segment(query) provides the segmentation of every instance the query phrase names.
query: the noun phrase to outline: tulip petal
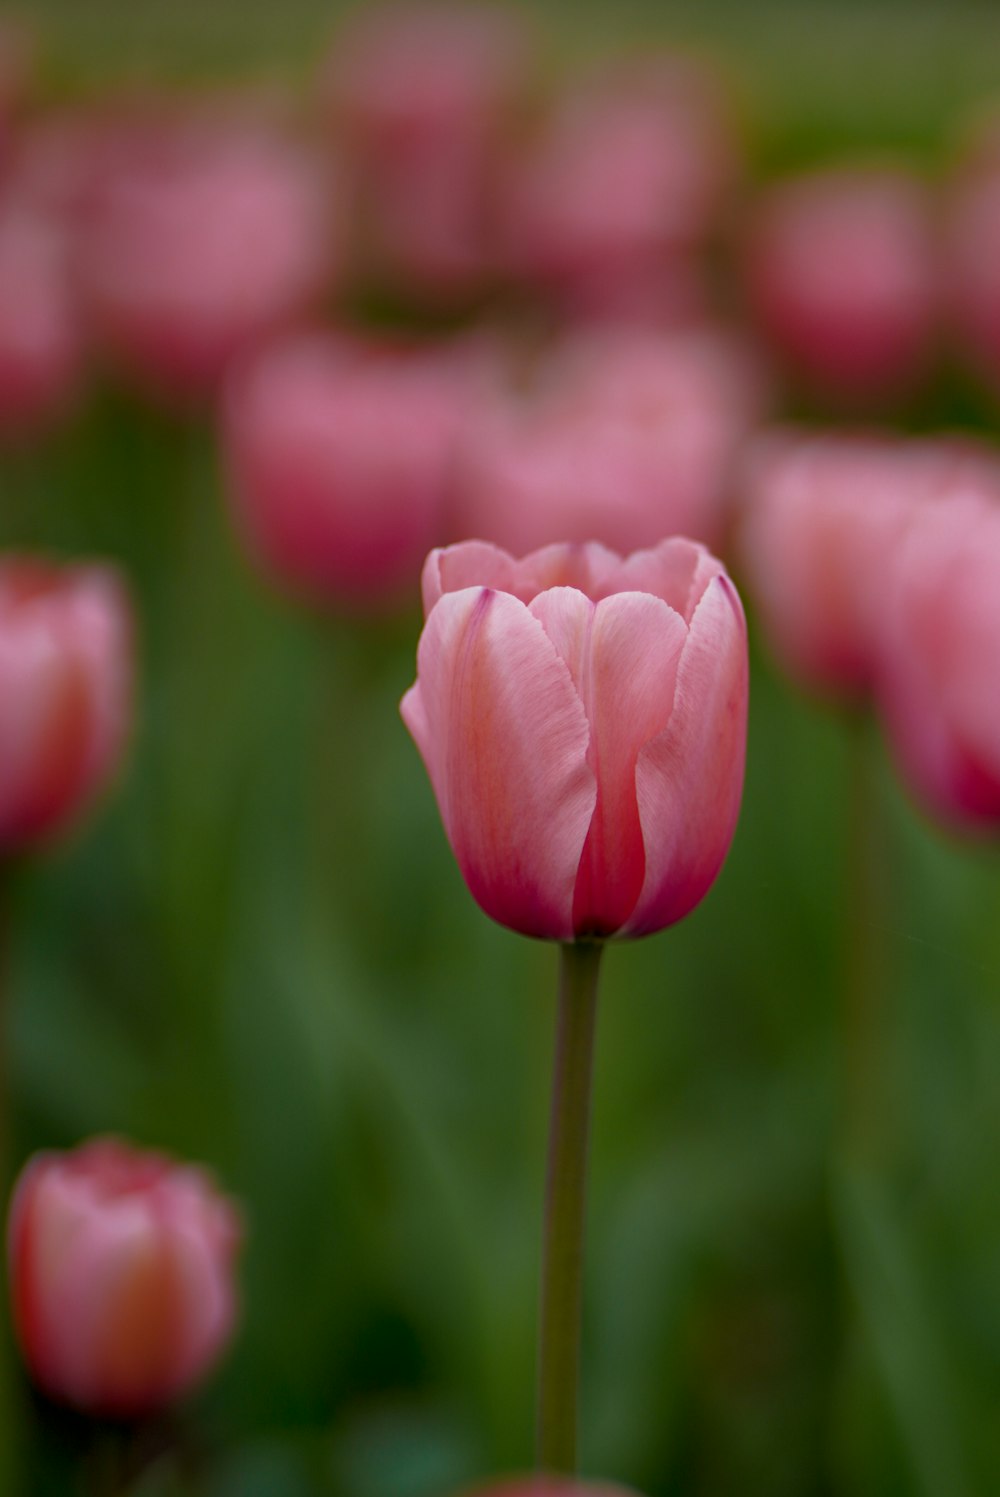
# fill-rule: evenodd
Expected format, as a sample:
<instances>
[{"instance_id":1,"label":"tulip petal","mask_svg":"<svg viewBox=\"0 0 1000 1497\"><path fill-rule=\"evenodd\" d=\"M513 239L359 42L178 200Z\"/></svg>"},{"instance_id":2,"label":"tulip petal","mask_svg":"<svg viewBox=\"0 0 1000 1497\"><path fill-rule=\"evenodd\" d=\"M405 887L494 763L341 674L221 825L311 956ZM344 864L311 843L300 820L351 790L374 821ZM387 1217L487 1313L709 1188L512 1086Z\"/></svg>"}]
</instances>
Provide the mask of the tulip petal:
<instances>
[{"instance_id":1,"label":"tulip petal","mask_svg":"<svg viewBox=\"0 0 1000 1497\"><path fill-rule=\"evenodd\" d=\"M709 582L723 570L721 564L704 546L683 537L670 537L654 548L635 552L624 559L607 586L607 592L632 590L651 594L662 599L681 614L688 624Z\"/></svg>"},{"instance_id":2,"label":"tulip petal","mask_svg":"<svg viewBox=\"0 0 1000 1497\"><path fill-rule=\"evenodd\" d=\"M422 572L422 594L425 619L429 616L435 605L445 593L456 592L474 586L485 586L514 594L515 561L507 552L487 542L473 540L442 548L436 548L429 553Z\"/></svg>"},{"instance_id":3,"label":"tulip petal","mask_svg":"<svg viewBox=\"0 0 1000 1497\"><path fill-rule=\"evenodd\" d=\"M642 746L665 729L672 712L677 666L688 633L681 616L660 599L643 593L620 593L595 605L574 589L556 588L544 593L530 606L569 667L590 722L591 736L588 759L598 784L598 798L579 869L574 895L573 923L576 934L610 935L628 920L643 885L646 861L636 798L635 766Z\"/></svg>"},{"instance_id":4,"label":"tulip petal","mask_svg":"<svg viewBox=\"0 0 1000 1497\"><path fill-rule=\"evenodd\" d=\"M739 599L728 578L723 575L711 582L695 612L679 665L673 711L667 729L640 750L636 773L637 798L646 854L646 872L642 891L624 930L635 937L664 928L690 911L707 892L722 865L735 828L743 782L748 685L745 621Z\"/></svg>"},{"instance_id":5,"label":"tulip petal","mask_svg":"<svg viewBox=\"0 0 1000 1497\"><path fill-rule=\"evenodd\" d=\"M589 732L586 715L567 668L541 626L524 605L506 593L477 588L446 594L431 612L419 644L417 683L403 700L401 711L427 766L452 848L471 892L483 909L499 922L525 934L561 940L572 938L573 885L597 796L593 773L587 763Z\"/></svg>"}]
</instances>

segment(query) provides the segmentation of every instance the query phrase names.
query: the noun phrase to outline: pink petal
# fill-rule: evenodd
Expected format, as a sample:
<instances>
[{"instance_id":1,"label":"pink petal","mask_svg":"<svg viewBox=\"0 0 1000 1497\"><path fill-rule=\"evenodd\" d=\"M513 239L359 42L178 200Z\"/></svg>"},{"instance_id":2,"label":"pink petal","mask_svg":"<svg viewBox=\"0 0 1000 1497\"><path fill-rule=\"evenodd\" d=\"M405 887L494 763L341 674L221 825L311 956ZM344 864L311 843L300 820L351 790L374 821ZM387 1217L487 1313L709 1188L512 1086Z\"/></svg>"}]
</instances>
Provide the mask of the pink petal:
<instances>
[{"instance_id":1,"label":"pink petal","mask_svg":"<svg viewBox=\"0 0 1000 1497\"><path fill-rule=\"evenodd\" d=\"M597 779L598 796L574 892L573 925L578 934L609 935L625 924L644 883L645 856L635 791L636 760L644 743L664 730L671 715L677 666L688 633L680 616L660 599L642 593L620 593L595 605L573 589L555 589L541 595L532 605L532 613L539 618L571 671L592 728L588 760Z\"/></svg>"},{"instance_id":2,"label":"pink petal","mask_svg":"<svg viewBox=\"0 0 1000 1497\"><path fill-rule=\"evenodd\" d=\"M722 565L704 546L683 537L669 537L654 548L638 551L623 559L605 591L634 591L652 594L666 602L689 623L697 605L711 580L722 572Z\"/></svg>"},{"instance_id":3,"label":"pink petal","mask_svg":"<svg viewBox=\"0 0 1000 1497\"><path fill-rule=\"evenodd\" d=\"M426 559L422 575L422 589L425 619L444 594L476 586L483 586L506 592L514 592L514 574L516 563L507 552L498 547L483 541L472 540L455 545L432 550Z\"/></svg>"},{"instance_id":4,"label":"pink petal","mask_svg":"<svg viewBox=\"0 0 1000 1497\"><path fill-rule=\"evenodd\" d=\"M636 774L638 804L646 855L644 886L626 927L628 935L648 934L675 922L695 906L711 886L728 851L739 811L744 769L748 684L745 620L738 597L728 578L721 575L710 584L694 615L678 669L673 712L666 730L640 750Z\"/></svg>"},{"instance_id":5,"label":"pink petal","mask_svg":"<svg viewBox=\"0 0 1000 1497\"><path fill-rule=\"evenodd\" d=\"M586 761L589 733L586 716L567 669L540 624L519 601L504 593L479 588L444 595L429 617L418 648L418 681L404 699L401 712L417 743L433 783L447 834L469 888L483 909L501 923L526 934L561 940L572 938L572 901L578 865L596 800L594 777Z\"/></svg>"}]
</instances>

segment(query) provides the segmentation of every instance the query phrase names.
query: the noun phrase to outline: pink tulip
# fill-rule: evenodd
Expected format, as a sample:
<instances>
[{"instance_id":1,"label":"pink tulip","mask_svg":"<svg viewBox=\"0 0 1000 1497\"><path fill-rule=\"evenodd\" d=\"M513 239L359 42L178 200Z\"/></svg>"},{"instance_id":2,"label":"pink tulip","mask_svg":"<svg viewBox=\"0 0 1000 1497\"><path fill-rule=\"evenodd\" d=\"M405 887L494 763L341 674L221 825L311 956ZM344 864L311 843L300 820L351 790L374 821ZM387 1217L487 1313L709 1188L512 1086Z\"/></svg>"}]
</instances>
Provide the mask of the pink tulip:
<instances>
[{"instance_id":1,"label":"pink tulip","mask_svg":"<svg viewBox=\"0 0 1000 1497\"><path fill-rule=\"evenodd\" d=\"M373 264L391 280L446 298L478 290L493 269L496 183L525 71L526 40L512 12L489 4L458 4L440 0L436 3L383 5L359 12L337 42L325 83L328 107L343 132L362 219L366 269Z\"/></svg>"},{"instance_id":2,"label":"pink tulip","mask_svg":"<svg viewBox=\"0 0 1000 1497\"><path fill-rule=\"evenodd\" d=\"M203 1169L180 1164L161 1154L138 1151L124 1141L102 1137L66 1154L42 1153L29 1160L15 1188L9 1219L9 1271L15 1329L31 1374L46 1394L91 1415L133 1417L156 1411L188 1391L218 1359L232 1334L237 1312L232 1269L241 1234L239 1213Z\"/></svg>"},{"instance_id":3,"label":"pink tulip","mask_svg":"<svg viewBox=\"0 0 1000 1497\"><path fill-rule=\"evenodd\" d=\"M487 367L474 348L448 347L426 349L369 345L319 333L276 345L236 374L226 403L225 434L233 518L252 556L273 581L316 602L353 607L390 605L414 587L428 547L443 539L454 480L455 456L460 429Z\"/></svg>"},{"instance_id":4,"label":"pink tulip","mask_svg":"<svg viewBox=\"0 0 1000 1497\"><path fill-rule=\"evenodd\" d=\"M990 494L962 488L921 512L911 527L888 589L883 630L879 697L895 753L916 796L945 821L966 829L1000 830L1000 485L998 481Z\"/></svg>"},{"instance_id":5,"label":"pink tulip","mask_svg":"<svg viewBox=\"0 0 1000 1497\"><path fill-rule=\"evenodd\" d=\"M743 779L747 697L746 634L740 601L720 563L695 542L675 538L624 559L596 544L552 546L517 560L494 546L473 542L430 553L424 572L425 625L418 651L418 680L403 699L402 714L427 766L451 845L470 890L487 915L524 934L558 940L652 933L680 919L702 899L721 868L735 828Z\"/></svg>"},{"instance_id":6,"label":"pink tulip","mask_svg":"<svg viewBox=\"0 0 1000 1497\"><path fill-rule=\"evenodd\" d=\"M10 442L32 437L65 415L77 394L82 373L83 353L82 327L77 302L72 290L65 245L54 224L35 214L11 204L0 216L0 437Z\"/></svg>"},{"instance_id":7,"label":"pink tulip","mask_svg":"<svg viewBox=\"0 0 1000 1497\"><path fill-rule=\"evenodd\" d=\"M822 395L854 402L891 401L910 394L928 370L936 332L940 280L928 196L919 181L903 172L843 168L816 172L777 184L763 195L751 226L746 274L752 307L764 335L785 358L791 369Z\"/></svg>"},{"instance_id":8,"label":"pink tulip","mask_svg":"<svg viewBox=\"0 0 1000 1497\"><path fill-rule=\"evenodd\" d=\"M503 223L509 269L514 277L535 283L573 312L625 315L676 323L702 310L704 293L694 255L716 226L734 175L735 147L715 82L691 61L667 56L638 67L618 67L575 87L560 100L511 171Z\"/></svg>"},{"instance_id":9,"label":"pink tulip","mask_svg":"<svg viewBox=\"0 0 1000 1497\"><path fill-rule=\"evenodd\" d=\"M121 365L158 393L181 401L213 393L231 363L271 334L298 321L314 305L340 269L332 202L317 162L290 141L262 127L193 120L136 128L134 141L120 140L90 208L82 258L82 279L96 330Z\"/></svg>"},{"instance_id":10,"label":"pink tulip","mask_svg":"<svg viewBox=\"0 0 1000 1497\"><path fill-rule=\"evenodd\" d=\"M771 646L786 668L803 686L852 698L870 691L875 677L887 572L903 533L920 501L935 497L957 481L986 481L991 464L981 451L960 442L914 442L873 437L811 437L787 433L771 436L760 444L748 466L742 552L751 596L758 605Z\"/></svg>"},{"instance_id":11,"label":"pink tulip","mask_svg":"<svg viewBox=\"0 0 1000 1497\"><path fill-rule=\"evenodd\" d=\"M470 424L464 447L458 507L463 531L522 553L556 541L596 539L625 552L654 544L668 534L684 534L716 546L722 539L732 468L762 403L762 383L746 351L724 336L705 332L668 336L607 327L564 340L539 361L532 393L484 404L480 419Z\"/></svg>"},{"instance_id":12,"label":"pink tulip","mask_svg":"<svg viewBox=\"0 0 1000 1497\"><path fill-rule=\"evenodd\" d=\"M131 717L131 613L120 579L109 569L86 566L59 568L34 558L18 557L0 560L0 858L63 831L105 786L119 764Z\"/></svg>"}]
</instances>

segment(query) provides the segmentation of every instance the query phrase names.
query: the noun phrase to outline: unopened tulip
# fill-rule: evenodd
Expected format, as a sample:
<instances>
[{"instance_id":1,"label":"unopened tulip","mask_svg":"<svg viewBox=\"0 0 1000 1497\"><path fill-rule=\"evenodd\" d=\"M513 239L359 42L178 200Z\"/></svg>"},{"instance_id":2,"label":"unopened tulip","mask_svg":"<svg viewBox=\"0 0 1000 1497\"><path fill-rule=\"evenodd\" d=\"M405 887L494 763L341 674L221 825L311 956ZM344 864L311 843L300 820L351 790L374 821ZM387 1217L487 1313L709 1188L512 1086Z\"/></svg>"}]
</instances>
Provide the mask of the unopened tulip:
<instances>
[{"instance_id":1,"label":"unopened tulip","mask_svg":"<svg viewBox=\"0 0 1000 1497\"><path fill-rule=\"evenodd\" d=\"M29 1160L15 1188L9 1219L9 1271L15 1329L31 1376L48 1395L91 1415L135 1417L157 1411L188 1391L214 1364L231 1338L236 1316L234 1261L241 1234L239 1212L201 1168L181 1164L161 1154L141 1151L117 1139L103 1137L66 1154L42 1153Z\"/></svg>"},{"instance_id":2,"label":"unopened tulip","mask_svg":"<svg viewBox=\"0 0 1000 1497\"><path fill-rule=\"evenodd\" d=\"M181 401L213 393L233 360L268 336L296 322L320 297L339 271L338 227L319 164L289 140L255 125L237 126L195 121L139 131L132 150L124 143L94 198L82 257L83 283L95 328L120 365L160 394Z\"/></svg>"},{"instance_id":3,"label":"unopened tulip","mask_svg":"<svg viewBox=\"0 0 1000 1497\"><path fill-rule=\"evenodd\" d=\"M71 286L65 246L56 226L33 212L10 205L0 218L0 436L11 442L29 437L61 418L70 407L78 389L82 372L83 342L79 311Z\"/></svg>"},{"instance_id":4,"label":"unopened tulip","mask_svg":"<svg viewBox=\"0 0 1000 1497\"><path fill-rule=\"evenodd\" d=\"M870 437L793 435L787 432L762 439L747 468L742 552L750 594L758 608L771 646L788 671L805 687L855 699L871 691L876 671L887 575L897 546L920 501L934 498L956 482L986 482L992 465L983 452L967 444Z\"/></svg>"},{"instance_id":5,"label":"unopened tulip","mask_svg":"<svg viewBox=\"0 0 1000 1497\"><path fill-rule=\"evenodd\" d=\"M909 395L928 371L939 315L939 274L928 198L919 181L903 172L842 169L815 172L780 183L765 192L757 208L748 243L747 280L752 309L763 335L786 360L790 370L819 394L851 403L889 402Z\"/></svg>"},{"instance_id":6,"label":"unopened tulip","mask_svg":"<svg viewBox=\"0 0 1000 1497\"><path fill-rule=\"evenodd\" d=\"M963 348L970 361L995 391L1000 390L1000 132L994 119L991 132L984 131L956 179L949 196L947 220L948 273L946 283L950 297L950 310Z\"/></svg>"},{"instance_id":7,"label":"unopened tulip","mask_svg":"<svg viewBox=\"0 0 1000 1497\"><path fill-rule=\"evenodd\" d=\"M236 374L226 404L225 431L231 507L236 525L261 570L280 585L323 605L388 605L414 586L429 546L443 539L453 484L457 439L484 367L473 350L398 348L367 345L329 335L315 335L275 345Z\"/></svg>"},{"instance_id":8,"label":"unopened tulip","mask_svg":"<svg viewBox=\"0 0 1000 1497\"><path fill-rule=\"evenodd\" d=\"M521 553L555 542L595 539L624 552L655 544L666 535L682 534L715 546L722 540L732 470L761 404L761 383L746 351L721 335L704 332L664 336L619 328L590 331L565 340L540 361L532 392L485 404L479 420L470 423L463 449L458 506L463 531Z\"/></svg>"},{"instance_id":9,"label":"unopened tulip","mask_svg":"<svg viewBox=\"0 0 1000 1497\"><path fill-rule=\"evenodd\" d=\"M426 624L419 644L417 681L404 698L401 711L427 766L450 843L472 894L488 915L521 933L560 941L649 934L683 917L702 899L722 866L738 815L744 767L747 694L746 633L740 600L720 563L695 542L675 538L624 559L596 544L551 546L518 560L493 546L472 542L431 553L424 571Z\"/></svg>"},{"instance_id":10,"label":"unopened tulip","mask_svg":"<svg viewBox=\"0 0 1000 1497\"><path fill-rule=\"evenodd\" d=\"M691 61L666 56L639 67L620 67L572 88L557 104L510 173L503 224L508 269L513 276L537 285L571 311L674 321L686 319L701 309L705 297L694 255L716 227L734 172L735 153L730 128L714 81Z\"/></svg>"},{"instance_id":11,"label":"unopened tulip","mask_svg":"<svg viewBox=\"0 0 1000 1497\"><path fill-rule=\"evenodd\" d=\"M60 567L28 556L0 558L0 859L63 831L93 800L117 769L130 723L132 662L130 609L120 580L110 569L92 566Z\"/></svg>"},{"instance_id":12,"label":"unopened tulip","mask_svg":"<svg viewBox=\"0 0 1000 1497\"><path fill-rule=\"evenodd\" d=\"M895 753L917 798L935 814L959 828L1000 829L1000 486L990 494L960 490L921 511L909 531L886 590L879 689L879 698Z\"/></svg>"},{"instance_id":13,"label":"unopened tulip","mask_svg":"<svg viewBox=\"0 0 1000 1497\"><path fill-rule=\"evenodd\" d=\"M436 2L376 6L359 13L337 41L325 84L328 105L345 141L361 222L366 264L403 287L448 298L479 289L494 268L497 179L525 70L525 37L513 13L496 5Z\"/></svg>"}]
</instances>

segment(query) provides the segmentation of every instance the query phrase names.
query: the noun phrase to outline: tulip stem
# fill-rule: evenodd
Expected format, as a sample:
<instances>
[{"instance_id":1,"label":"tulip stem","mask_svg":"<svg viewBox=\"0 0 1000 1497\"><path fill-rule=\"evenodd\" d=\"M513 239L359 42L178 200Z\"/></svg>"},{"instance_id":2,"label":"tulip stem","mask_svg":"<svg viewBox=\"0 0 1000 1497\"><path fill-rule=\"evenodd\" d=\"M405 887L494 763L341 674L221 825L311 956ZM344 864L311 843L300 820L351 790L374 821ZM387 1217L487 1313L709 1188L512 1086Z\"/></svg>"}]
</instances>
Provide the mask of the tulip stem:
<instances>
[{"instance_id":1,"label":"tulip stem","mask_svg":"<svg viewBox=\"0 0 1000 1497\"><path fill-rule=\"evenodd\" d=\"M577 1455L577 1413L581 1328L583 1254L587 1165L598 976L603 945L598 942L582 942L561 947L557 1026L553 1081L542 1269L537 1426L537 1461L539 1468L570 1475L575 1472Z\"/></svg>"}]
</instances>

